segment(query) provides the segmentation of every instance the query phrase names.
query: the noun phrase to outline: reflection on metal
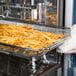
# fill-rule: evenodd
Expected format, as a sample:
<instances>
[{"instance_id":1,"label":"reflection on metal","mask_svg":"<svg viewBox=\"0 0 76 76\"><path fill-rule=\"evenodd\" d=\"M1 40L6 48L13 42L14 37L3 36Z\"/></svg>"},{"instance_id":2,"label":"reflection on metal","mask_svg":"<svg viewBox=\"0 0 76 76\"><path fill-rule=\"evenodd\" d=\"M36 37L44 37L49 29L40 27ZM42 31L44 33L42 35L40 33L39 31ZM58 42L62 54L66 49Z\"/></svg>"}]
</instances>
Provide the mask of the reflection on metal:
<instances>
[{"instance_id":1,"label":"reflection on metal","mask_svg":"<svg viewBox=\"0 0 76 76\"><path fill-rule=\"evenodd\" d=\"M31 12L32 20L34 20L34 10L32 8ZM34 5L34 0L31 0L31 5Z\"/></svg>"},{"instance_id":2,"label":"reflection on metal","mask_svg":"<svg viewBox=\"0 0 76 76\"><path fill-rule=\"evenodd\" d=\"M44 3L38 3L37 8L38 6L38 22L40 22L40 23L44 22L44 16L45 18L44 9L45 11L44 7Z\"/></svg>"},{"instance_id":3,"label":"reflection on metal","mask_svg":"<svg viewBox=\"0 0 76 76\"><path fill-rule=\"evenodd\" d=\"M42 24L42 23L46 25L50 25L59 26L61 23L58 21L62 19L61 15L62 13L62 9L61 11L63 5L61 4L63 4L63 0L61 2L58 0L40 0L42 1L38 0L7 0L9 1L5 0L0 0L0 10L2 10L2 14L0 11L0 17L2 15L3 18L5 16L7 18L19 19L22 20L20 19L25 20L28 22L28 21ZM60 17L61 19L59 19ZM60 8L61 6L61 9Z\"/></svg>"},{"instance_id":4,"label":"reflection on metal","mask_svg":"<svg viewBox=\"0 0 76 76\"><path fill-rule=\"evenodd\" d=\"M33 75L36 71L36 65L35 61L36 61L35 57L32 57L32 69Z\"/></svg>"},{"instance_id":5,"label":"reflection on metal","mask_svg":"<svg viewBox=\"0 0 76 76\"><path fill-rule=\"evenodd\" d=\"M52 24L57 25L57 0L45 0L45 11L46 9L45 13L46 11L45 15L46 15L45 19L45 23L48 24Z\"/></svg>"}]
</instances>

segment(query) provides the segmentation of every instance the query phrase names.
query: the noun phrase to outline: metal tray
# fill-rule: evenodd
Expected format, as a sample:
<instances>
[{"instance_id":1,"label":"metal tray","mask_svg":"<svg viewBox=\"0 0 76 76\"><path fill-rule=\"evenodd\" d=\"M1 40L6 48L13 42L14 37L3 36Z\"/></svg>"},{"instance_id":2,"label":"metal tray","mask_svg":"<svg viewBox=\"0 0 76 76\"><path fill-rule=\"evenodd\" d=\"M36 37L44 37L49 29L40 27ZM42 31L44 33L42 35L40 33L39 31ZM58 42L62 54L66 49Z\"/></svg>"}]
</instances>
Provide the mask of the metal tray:
<instances>
[{"instance_id":1,"label":"metal tray","mask_svg":"<svg viewBox=\"0 0 76 76\"><path fill-rule=\"evenodd\" d=\"M56 48L63 43L66 38L64 38L60 40L47 47L43 48L39 50L33 50L30 48L28 49L16 46L3 43L0 43L0 52L13 55L21 57L25 57L30 58L32 56L37 56L35 57L39 56L43 55L43 54L48 52ZM36 25L29 24L25 24L28 26L32 26L33 29L41 30L42 31L55 33L67 35L69 35L69 30L67 29L62 29L49 27ZM1 20L0 19L0 23L11 24L16 24L21 25L26 23L21 23L20 21L20 23L16 21L17 22L13 21ZM32 54L29 53L33 52L32 53Z\"/></svg>"}]
</instances>

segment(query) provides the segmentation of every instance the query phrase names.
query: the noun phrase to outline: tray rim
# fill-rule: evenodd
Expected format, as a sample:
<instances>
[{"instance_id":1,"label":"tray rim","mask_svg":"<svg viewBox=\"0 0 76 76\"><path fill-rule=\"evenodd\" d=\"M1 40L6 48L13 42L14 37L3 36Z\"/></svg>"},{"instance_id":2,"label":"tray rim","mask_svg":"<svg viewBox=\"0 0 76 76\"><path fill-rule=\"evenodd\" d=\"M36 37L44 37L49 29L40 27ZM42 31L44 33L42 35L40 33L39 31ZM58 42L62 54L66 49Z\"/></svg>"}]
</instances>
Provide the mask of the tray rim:
<instances>
[{"instance_id":1,"label":"tray rim","mask_svg":"<svg viewBox=\"0 0 76 76\"><path fill-rule=\"evenodd\" d=\"M17 46L8 44L2 43L0 43L0 45L3 45L15 48L21 49L27 51L34 51L39 52L37 51L49 50L46 52L44 52L39 55L40 57L41 54L46 53L56 48L62 44L68 37L64 38L62 38L62 39L54 43L49 46L39 50L32 50L30 47L29 49ZM10 53L11 52L6 50L6 52ZM9 20L2 20L4 21L8 21L9 23ZM13 23L14 22L18 23L18 22L14 21L11 22ZM22 55L26 56L28 55L24 54ZM38 56L37 54L33 56ZM20 23L22 24L22 22L19 22ZM31 55L28 56L31 57ZM51 28L50 26L49 28ZM15 53L14 51L13 53ZM17 52L16 54L18 54ZM6 24L7 24L7 23L6 22ZM26 24L26 23L25 22L25 24ZM37 24L37 26L38 26L38 25ZM55 29L56 29L56 28L55 27Z\"/></svg>"}]
</instances>

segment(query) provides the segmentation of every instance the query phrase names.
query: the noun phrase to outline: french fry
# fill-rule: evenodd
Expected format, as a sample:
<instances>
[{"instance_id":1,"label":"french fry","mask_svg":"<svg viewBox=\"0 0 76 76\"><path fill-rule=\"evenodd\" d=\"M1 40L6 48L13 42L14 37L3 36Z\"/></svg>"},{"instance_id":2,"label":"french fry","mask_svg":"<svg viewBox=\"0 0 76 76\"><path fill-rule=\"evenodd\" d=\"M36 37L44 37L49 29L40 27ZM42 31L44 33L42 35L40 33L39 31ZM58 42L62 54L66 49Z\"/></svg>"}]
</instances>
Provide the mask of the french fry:
<instances>
[{"instance_id":1,"label":"french fry","mask_svg":"<svg viewBox=\"0 0 76 76\"><path fill-rule=\"evenodd\" d=\"M12 45L14 45L26 48L32 48L34 50L38 50L44 48L42 47L46 47L56 42L56 40L57 42L59 38L67 37L64 35L51 33L49 32L43 32L38 30L34 30L33 31L32 26L23 25L19 26L15 26L18 24L12 24L14 25L10 24L4 24L0 23L0 42L6 43ZM29 54L34 54L32 53L36 54L36 52L34 52L30 51ZM27 54L26 53L25 50L23 53ZM17 51L18 50L14 51L17 52Z\"/></svg>"}]
</instances>

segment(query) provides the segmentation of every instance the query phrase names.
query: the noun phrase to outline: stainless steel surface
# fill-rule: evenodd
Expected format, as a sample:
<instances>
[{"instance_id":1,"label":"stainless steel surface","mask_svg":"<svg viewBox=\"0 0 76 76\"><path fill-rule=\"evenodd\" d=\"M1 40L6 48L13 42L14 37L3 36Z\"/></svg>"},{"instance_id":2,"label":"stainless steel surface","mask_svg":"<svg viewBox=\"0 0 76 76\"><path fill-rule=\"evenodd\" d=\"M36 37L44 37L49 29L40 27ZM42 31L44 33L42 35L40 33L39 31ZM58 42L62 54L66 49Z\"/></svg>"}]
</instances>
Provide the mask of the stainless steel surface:
<instances>
[{"instance_id":1,"label":"stainless steel surface","mask_svg":"<svg viewBox=\"0 0 76 76\"><path fill-rule=\"evenodd\" d=\"M54 76L54 73L57 73L53 71L57 70L61 65L58 63L54 63L56 64L52 63L48 64L50 65L46 64L43 64L41 61L41 59L37 60L35 60L35 58L30 59L32 60L28 60L25 58L26 59L16 57L14 56L4 54L0 53L0 75L2 76L6 76L7 75L8 76L12 75L10 76L46 76L52 73ZM37 66L33 67L35 66L31 66L35 64ZM54 53L54 51L52 55L56 54ZM36 72L35 70L36 68ZM5 75L3 75L4 73Z\"/></svg>"},{"instance_id":2,"label":"stainless steel surface","mask_svg":"<svg viewBox=\"0 0 76 76\"><path fill-rule=\"evenodd\" d=\"M10 20L6 19L8 20L0 20L0 23L11 24L18 24L19 26L24 24L28 26L32 26L32 29L35 29L47 32L49 32L61 34L69 36L70 35L70 31L69 33L70 29L68 28L56 28L42 25L37 24L33 24L22 22L19 20L20 21L16 20Z\"/></svg>"},{"instance_id":3,"label":"stainless steel surface","mask_svg":"<svg viewBox=\"0 0 76 76\"><path fill-rule=\"evenodd\" d=\"M61 65L55 65L55 66L51 68L46 70L45 72L38 76L57 76L57 71L60 66Z\"/></svg>"},{"instance_id":4,"label":"stainless steel surface","mask_svg":"<svg viewBox=\"0 0 76 76\"><path fill-rule=\"evenodd\" d=\"M50 25L51 27L51 25L56 26L62 26L62 23L63 19L62 21L63 15L62 17L63 12L62 14L63 10L63 0L62 1L58 0L8 0L6 3L6 0L1 0L0 2L0 6L4 7L3 8L3 13L2 17L4 18L17 19L23 20L27 20L28 23L28 21L32 22L42 24L42 23L46 25Z\"/></svg>"},{"instance_id":5,"label":"stainless steel surface","mask_svg":"<svg viewBox=\"0 0 76 76\"><path fill-rule=\"evenodd\" d=\"M45 8L45 4L43 3L39 3L37 4L38 10L38 22L41 23L45 23L45 10L44 12Z\"/></svg>"},{"instance_id":6,"label":"stainless steel surface","mask_svg":"<svg viewBox=\"0 0 76 76\"><path fill-rule=\"evenodd\" d=\"M0 6L0 16L4 15L3 14L3 8L4 7Z\"/></svg>"},{"instance_id":7,"label":"stainless steel surface","mask_svg":"<svg viewBox=\"0 0 76 76\"><path fill-rule=\"evenodd\" d=\"M31 25L33 27L33 29L41 30L41 31L45 31L45 32L52 32L53 33L63 34L69 36L69 29L53 28L53 27L46 27L47 25L50 25L51 26L53 25L53 26L56 26L59 27L61 25L62 26L62 19L63 17L62 17L62 10L64 9L62 8L62 10L60 9L60 7L63 7L63 0L0 0L0 10L2 10L0 11L0 16L3 16L1 17L2 19L6 19L6 20L0 20L0 23L5 23L5 24L17 24L18 25L26 24L27 26L30 26ZM5 74L5 76L7 75L12 75L12 76L47 76L47 75L50 76L50 75L57 75L53 73L56 73L56 71L61 66L60 64L61 64L61 54L59 54L56 52L56 48L64 42L65 39L62 40L61 41L55 43L56 43L46 48L44 48L42 50L47 49L48 51L47 52L44 52L40 54L40 53L38 53L38 51L41 51L41 50L32 50L32 49L21 48L21 47L11 46L12 45L2 44L0 43L0 54L3 53L9 55L5 57L3 57L3 55L2 55L2 58L4 58L5 59L3 62L4 62L4 64L3 63L0 63L1 66L0 73L4 73ZM20 72L19 71L17 72L17 70L16 69L18 69L19 70L19 68L18 67L17 68L15 66L12 66L13 68L16 68L14 70L12 68L10 69L10 66L12 62L12 64L17 66L19 64L19 66L21 67ZM32 50L32 51L37 51L35 55L29 55L29 51ZM17 62L18 61L18 59L20 60L20 58L24 58L26 62L24 62L22 63L22 61ZM16 70L16 72L14 74L11 73L11 70L14 71ZM8 19L15 19L15 21L12 20L8 21ZM27 53L26 54L23 54L23 51L26 51ZM8 56L14 56L14 59L9 57ZM5 67L7 63L6 63L8 61L9 66L8 64L6 68ZM30 24L32 22L36 23L36 24ZM22 73L21 72L24 71L24 73L26 73L25 75ZM13 60L16 59L15 64L14 64L14 61ZM22 19L24 21L24 23L21 22ZM17 50L18 52L14 52L14 50ZM28 22L27 24L25 23L26 20ZM20 22L17 22L17 18ZM16 57L19 57L17 60ZM42 25L38 25L38 24L42 24ZM0 58L1 58L1 55L0 55ZM1 59L0 62L2 62ZM27 63L27 61L30 61ZM1 69L4 69L4 70L1 70ZM59 1L61 1L61 3ZM4 68L2 68L4 66ZM0 74L1 76L2 74ZM10 49L7 49L10 48ZM40 4L40 6L39 5ZM37 23L39 23L37 24ZM8 58L6 59L6 58ZM7 60L7 59L9 59ZM11 61L13 61L11 62ZM5 70L5 69L7 69ZM55 70L55 72L54 71ZM13 59L13 60L12 60ZM21 59L22 60L22 59ZM5 62L4 61L5 61ZM21 63L21 64L20 64ZM3 65L2 65L3 64Z\"/></svg>"},{"instance_id":8,"label":"stainless steel surface","mask_svg":"<svg viewBox=\"0 0 76 76\"><path fill-rule=\"evenodd\" d=\"M29 74L34 76L38 76L36 75L41 76L45 76L52 73L49 72L53 72L51 71L60 67L61 59L61 54L58 54L56 51L56 47L57 47L62 43L64 42L61 42L65 40L62 40L58 42L51 46L47 48L45 48L49 50L46 52L44 52L41 54L37 52L37 54L35 55L30 55L27 53L28 54L24 54L20 51L24 51L25 50L29 52L31 50L27 49L26 49L19 47L9 45L3 44L3 46L2 45L0 42L0 53L3 53L8 55L12 55L17 57L22 58L29 60L29 62L27 66L29 70L30 73ZM56 33L63 34L69 36L69 29L65 29L55 28L42 26L33 24L25 24L28 26L32 26L33 29L35 29L48 32ZM20 26L21 25L26 23L24 23L15 21L1 20L0 19L0 23L11 24L16 24ZM19 52L14 52L14 50L18 50L17 51L19 50ZM8 47L9 48L10 46L10 49L5 49ZM5 47L3 48L1 47ZM42 50L44 50L43 48Z\"/></svg>"},{"instance_id":9,"label":"stainless steel surface","mask_svg":"<svg viewBox=\"0 0 76 76\"><path fill-rule=\"evenodd\" d=\"M7 53L19 56L21 56L29 58L31 56L37 56L35 57L42 55L43 55L44 52L40 53L37 52L47 50L47 52L48 52L56 48L63 43L65 39L63 39L45 48L43 48L39 50L33 50L29 48L29 49L24 48L11 45L3 44L0 43L0 45L3 45L0 47L4 46L6 46L11 48L9 49L4 48L6 47L2 48L4 49L0 48L1 49L0 53L1 52L5 53L3 52ZM66 28L66 30L61 29L57 28L59 29L55 28L53 28L49 27L51 28L48 27L36 25L28 24L25 25L30 26L31 25L33 29L35 29L47 32L58 33L66 35L70 34L69 33L69 32ZM11 21L8 21L0 20L0 23L13 24L21 25L26 23L20 23L13 21L15 22ZM36 53L35 55L31 54L33 55L29 55L30 50L31 51L35 51ZM28 53L25 54L21 53L24 51ZM16 50L19 51L15 53L14 51ZM2 51L3 49L5 51ZM45 53L46 55L46 52Z\"/></svg>"},{"instance_id":10,"label":"stainless steel surface","mask_svg":"<svg viewBox=\"0 0 76 76\"><path fill-rule=\"evenodd\" d=\"M8 1L6 0L0 0L1 3L6 3Z\"/></svg>"},{"instance_id":11,"label":"stainless steel surface","mask_svg":"<svg viewBox=\"0 0 76 76\"><path fill-rule=\"evenodd\" d=\"M57 1L59 4L58 0L45 0L45 13L46 11L45 16L46 14L45 19L45 24L53 24L57 26L57 18L58 12L57 14L57 9L60 9L58 8L57 7Z\"/></svg>"}]
</instances>

